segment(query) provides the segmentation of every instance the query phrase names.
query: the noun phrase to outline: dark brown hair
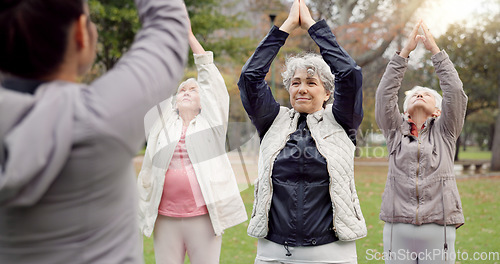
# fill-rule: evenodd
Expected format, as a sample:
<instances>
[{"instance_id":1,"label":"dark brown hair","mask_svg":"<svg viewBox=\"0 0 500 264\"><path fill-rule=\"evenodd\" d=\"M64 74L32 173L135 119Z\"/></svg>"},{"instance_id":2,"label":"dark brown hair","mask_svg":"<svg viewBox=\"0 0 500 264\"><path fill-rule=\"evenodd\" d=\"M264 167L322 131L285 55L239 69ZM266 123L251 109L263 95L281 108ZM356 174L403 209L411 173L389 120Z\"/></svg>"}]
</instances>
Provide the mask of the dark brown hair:
<instances>
[{"instance_id":1,"label":"dark brown hair","mask_svg":"<svg viewBox=\"0 0 500 264\"><path fill-rule=\"evenodd\" d=\"M62 62L66 51L69 31L71 25L84 13L83 0L0 0L0 71L20 77L37 79L46 76L55 72Z\"/></svg>"}]
</instances>

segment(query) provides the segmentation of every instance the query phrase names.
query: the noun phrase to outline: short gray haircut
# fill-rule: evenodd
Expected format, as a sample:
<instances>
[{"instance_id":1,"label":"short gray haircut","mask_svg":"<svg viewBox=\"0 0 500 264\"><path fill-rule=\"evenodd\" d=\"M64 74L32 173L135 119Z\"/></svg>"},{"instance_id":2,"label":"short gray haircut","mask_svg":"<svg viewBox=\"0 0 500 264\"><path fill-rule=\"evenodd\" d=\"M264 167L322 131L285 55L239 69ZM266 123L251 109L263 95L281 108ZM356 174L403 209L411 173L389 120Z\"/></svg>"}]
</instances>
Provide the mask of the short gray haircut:
<instances>
[{"instance_id":1,"label":"short gray haircut","mask_svg":"<svg viewBox=\"0 0 500 264\"><path fill-rule=\"evenodd\" d=\"M299 55L290 57L286 59L285 66L285 70L282 74L283 82L286 90L288 91L291 84L291 81L297 69L306 69L308 74L313 75L317 73L326 91L331 92L330 99L327 101L331 101L333 97L334 86L335 76L333 75L329 66L323 59L319 54L311 53L306 53Z\"/></svg>"},{"instance_id":2,"label":"short gray haircut","mask_svg":"<svg viewBox=\"0 0 500 264\"><path fill-rule=\"evenodd\" d=\"M415 86L410 90L406 92L405 101L404 99L403 108L405 114L408 108L408 104L411 97L416 93L420 91L424 91L428 92L434 96L436 103L435 107L441 110L442 104L442 97L436 90L426 87L419 86Z\"/></svg>"}]
</instances>

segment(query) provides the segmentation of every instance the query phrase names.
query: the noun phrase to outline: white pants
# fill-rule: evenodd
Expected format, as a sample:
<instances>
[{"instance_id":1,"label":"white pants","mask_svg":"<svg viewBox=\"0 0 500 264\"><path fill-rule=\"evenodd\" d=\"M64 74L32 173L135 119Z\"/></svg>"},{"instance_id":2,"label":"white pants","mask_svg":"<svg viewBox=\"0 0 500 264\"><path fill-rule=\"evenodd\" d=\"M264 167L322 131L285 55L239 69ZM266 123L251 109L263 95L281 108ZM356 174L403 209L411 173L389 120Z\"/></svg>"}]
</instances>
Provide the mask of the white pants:
<instances>
[{"instance_id":1,"label":"white pants","mask_svg":"<svg viewBox=\"0 0 500 264\"><path fill-rule=\"evenodd\" d=\"M215 264L219 263L222 239L221 235L216 237L208 214L200 216L181 218L176 218L159 215L155 223L154 236L155 259L157 264L183 264L187 251L191 264Z\"/></svg>"},{"instance_id":2,"label":"white pants","mask_svg":"<svg viewBox=\"0 0 500 264\"><path fill-rule=\"evenodd\" d=\"M391 244L391 223L386 223L383 232L384 254L386 260L386 264L404 263L405 264L444 264L455 263L455 246L456 231L454 225L446 227L447 235L447 242L448 248L447 253L444 253L444 226L433 224L426 224L419 226L411 224L399 223L394 223L392 234L392 253L389 257L389 251Z\"/></svg>"},{"instance_id":3,"label":"white pants","mask_svg":"<svg viewBox=\"0 0 500 264\"><path fill-rule=\"evenodd\" d=\"M347 241L349 242L338 241L318 246L294 247L288 247L288 252L292 255L288 256L285 255L287 252L283 245L281 245L263 238L258 239L257 254L254 264L301 264L305 263L310 264L357 264L356 245L355 241Z\"/></svg>"}]
</instances>

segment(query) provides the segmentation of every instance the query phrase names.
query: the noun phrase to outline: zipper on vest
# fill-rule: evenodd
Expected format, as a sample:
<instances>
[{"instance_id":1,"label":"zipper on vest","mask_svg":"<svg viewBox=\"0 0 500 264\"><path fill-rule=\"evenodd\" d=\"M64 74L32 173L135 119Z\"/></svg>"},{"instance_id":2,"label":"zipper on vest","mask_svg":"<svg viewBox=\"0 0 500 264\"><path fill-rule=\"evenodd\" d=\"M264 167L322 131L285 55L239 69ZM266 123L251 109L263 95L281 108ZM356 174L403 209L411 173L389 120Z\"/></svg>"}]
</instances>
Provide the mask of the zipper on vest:
<instances>
[{"instance_id":1,"label":"zipper on vest","mask_svg":"<svg viewBox=\"0 0 500 264\"><path fill-rule=\"evenodd\" d=\"M304 241L302 240L304 239L302 235L303 234L304 226L303 220L304 208L304 190L305 186L303 177L302 177L300 177L298 181L297 192L297 204L296 227L296 234L297 245L302 245ZM299 173L303 176L304 174L304 162L305 164L303 157L296 162L299 162ZM304 144L303 140L300 140L301 144ZM304 149L305 152L305 148L301 148ZM303 131L300 132L303 133ZM299 146L302 147L304 146Z\"/></svg>"},{"instance_id":2,"label":"zipper on vest","mask_svg":"<svg viewBox=\"0 0 500 264\"><path fill-rule=\"evenodd\" d=\"M277 156L286 145L286 144L290 138L290 135L296 130L292 130L294 131L289 132L283 143L277 151L271 156L269 170L269 175L268 179L270 188L270 197L266 205L266 223L267 221L266 233L270 232L269 231L269 213L271 205L273 192L272 177L271 178L275 160Z\"/></svg>"},{"instance_id":3,"label":"zipper on vest","mask_svg":"<svg viewBox=\"0 0 500 264\"><path fill-rule=\"evenodd\" d=\"M310 128L311 136L312 137L313 137L315 143L318 151L325 159L327 163L327 169L329 176L329 190L330 198L333 204L335 210L333 217L333 223L332 221L333 229L334 231L338 238L337 231L335 223L335 220L337 216L337 209L339 208L333 198L332 191L332 177L328 169L329 165L329 161L328 160L322 151L316 139L315 139L313 131Z\"/></svg>"},{"instance_id":4,"label":"zipper on vest","mask_svg":"<svg viewBox=\"0 0 500 264\"><path fill-rule=\"evenodd\" d=\"M418 142L417 157L417 161L416 180L416 198L417 202L416 213L416 224L418 225L419 223L418 219L419 201L419 197L418 180L420 168L420 154L421 142L420 138L418 138Z\"/></svg>"}]
</instances>

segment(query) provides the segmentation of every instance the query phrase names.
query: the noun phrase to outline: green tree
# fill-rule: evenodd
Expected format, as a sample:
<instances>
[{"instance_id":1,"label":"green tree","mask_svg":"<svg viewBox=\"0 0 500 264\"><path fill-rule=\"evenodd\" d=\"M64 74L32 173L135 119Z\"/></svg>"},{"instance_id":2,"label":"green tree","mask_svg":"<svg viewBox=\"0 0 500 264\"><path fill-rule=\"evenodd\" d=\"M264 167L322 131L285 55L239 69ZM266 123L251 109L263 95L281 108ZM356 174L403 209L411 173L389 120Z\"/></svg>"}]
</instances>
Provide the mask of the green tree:
<instances>
[{"instance_id":1,"label":"green tree","mask_svg":"<svg viewBox=\"0 0 500 264\"><path fill-rule=\"evenodd\" d=\"M231 5L235 5L239 1L235 0L228 1L218 0L185 0L191 20L193 30L202 45L208 50L212 50L215 54L224 58L224 60L229 61L233 58L241 58L243 54L247 54L250 49L249 44L249 39L244 37L232 37L233 34L228 34L232 30L237 30L245 27L250 24L239 18L239 14L230 14L221 12L224 10L230 10ZM122 55L128 50L134 39L135 34L140 27L140 24L134 2L133 0L89 0L89 4L92 21L96 24L99 33L98 44L98 52L96 60L96 64L100 70L96 74L98 75L112 68ZM193 65L192 54L189 62L191 66Z\"/></svg>"},{"instance_id":2,"label":"green tree","mask_svg":"<svg viewBox=\"0 0 500 264\"><path fill-rule=\"evenodd\" d=\"M339 41L350 54L356 60L357 64L363 67L373 62L382 56L385 52L393 43L401 47L401 37L405 38L406 34L404 30L418 10L426 6L427 0L417 1L411 0L312 0L311 6L316 12L318 18L324 18L332 25Z\"/></svg>"},{"instance_id":3,"label":"green tree","mask_svg":"<svg viewBox=\"0 0 500 264\"><path fill-rule=\"evenodd\" d=\"M90 0L89 3L90 12L92 21L96 24L99 33L98 42L98 51L96 59L96 63L104 71L111 69L122 55L128 50L134 39L135 34L140 26L135 5L133 0Z\"/></svg>"}]
</instances>

